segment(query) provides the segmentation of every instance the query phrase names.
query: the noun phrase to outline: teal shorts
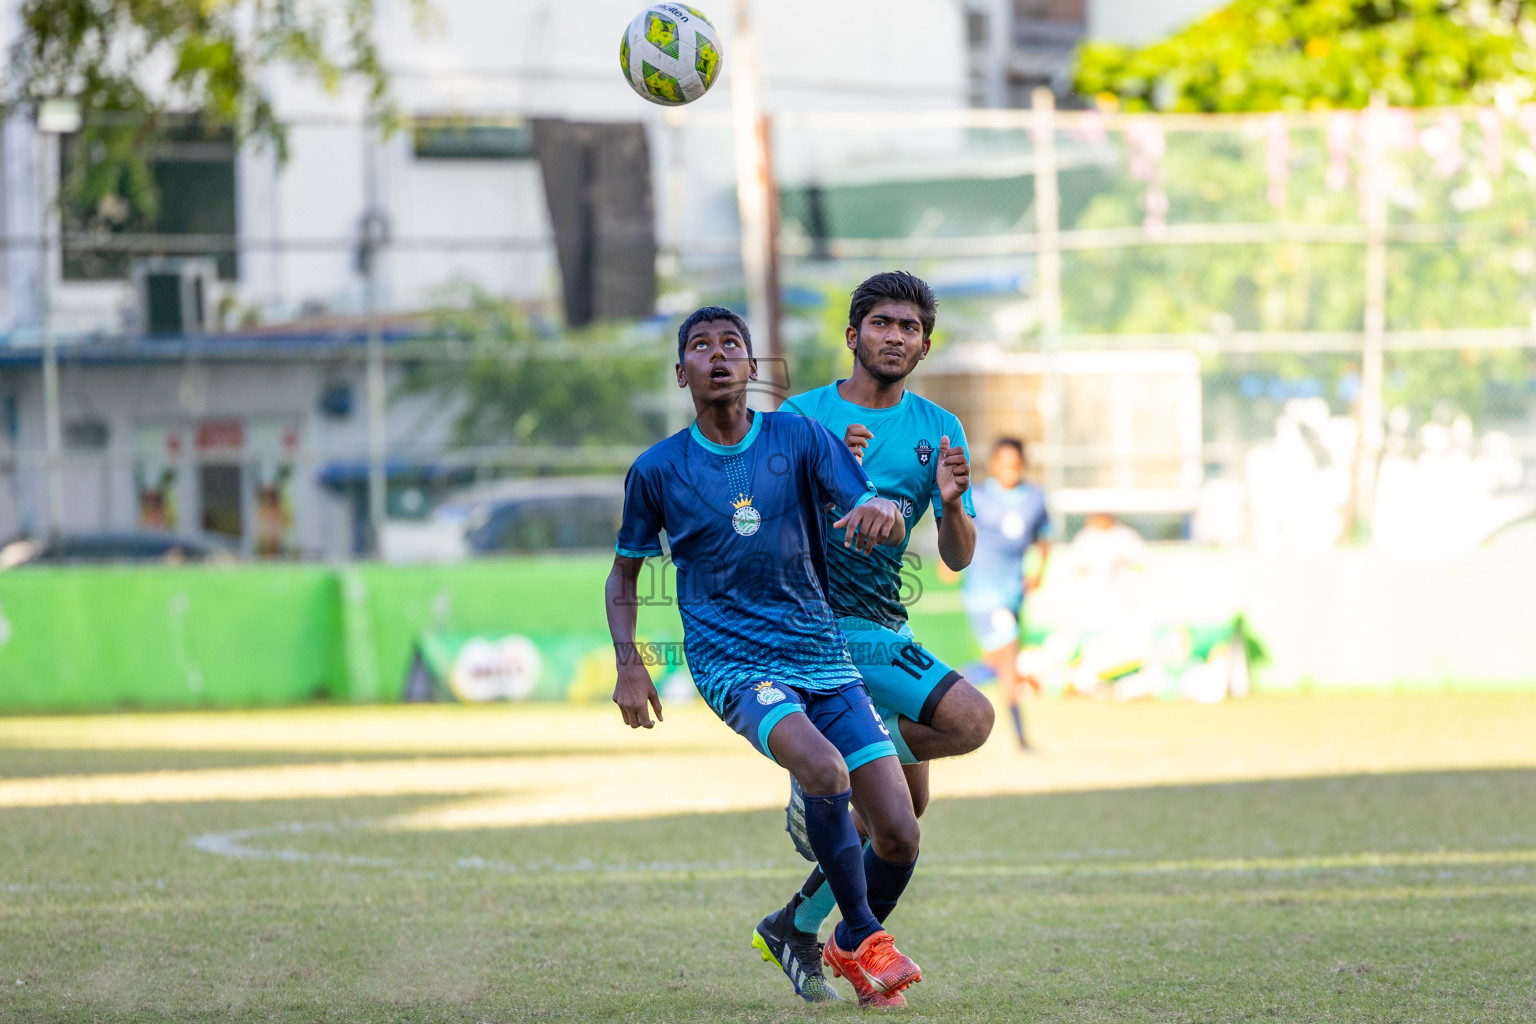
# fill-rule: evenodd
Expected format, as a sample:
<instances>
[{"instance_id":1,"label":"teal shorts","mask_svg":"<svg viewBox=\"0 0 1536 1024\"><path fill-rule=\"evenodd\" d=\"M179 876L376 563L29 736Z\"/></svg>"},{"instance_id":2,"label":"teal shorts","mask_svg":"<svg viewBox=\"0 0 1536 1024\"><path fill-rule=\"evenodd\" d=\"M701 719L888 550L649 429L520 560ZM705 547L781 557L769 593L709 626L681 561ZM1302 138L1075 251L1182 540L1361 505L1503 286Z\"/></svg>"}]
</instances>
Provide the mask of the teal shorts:
<instances>
[{"instance_id":1,"label":"teal shorts","mask_svg":"<svg viewBox=\"0 0 1536 1024\"><path fill-rule=\"evenodd\" d=\"M890 711L926 726L930 725L940 700L962 677L959 672L935 657L917 642L908 624L903 623L898 631L864 619L846 617L839 620L851 659L861 675L875 705L883 711Z\"/></svg>"}]
</instances>

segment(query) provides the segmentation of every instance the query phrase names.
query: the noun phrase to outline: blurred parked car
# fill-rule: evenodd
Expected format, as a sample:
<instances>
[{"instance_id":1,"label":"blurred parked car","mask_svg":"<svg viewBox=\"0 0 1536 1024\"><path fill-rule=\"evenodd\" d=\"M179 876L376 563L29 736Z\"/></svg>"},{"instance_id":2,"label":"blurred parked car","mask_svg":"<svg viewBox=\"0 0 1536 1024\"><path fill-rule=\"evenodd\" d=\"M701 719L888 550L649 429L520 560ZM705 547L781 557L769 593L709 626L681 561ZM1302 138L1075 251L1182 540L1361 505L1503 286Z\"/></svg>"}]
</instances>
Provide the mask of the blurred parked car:
<instances>
[{"instance_id":1,"label":"blurred parked car","mask_svg":"<svg viewBox=\"0 0 1536 1024\"><path fill-rule=\"evenodd\" d=\"M231 542L209 534L188 535L154 531L125 531L67 534L53 541L43 538L15 540L0 547L0 570L19 567L73 564L148 563L178 564L190 562L232 562L238 559L238 552Z\"/></svg>"},{"instance_id":2,"label":"blurred parked car","mask_svg":"<svg viewBox=\"0 0 1536 1024\"><path fill-rule=\"evenodd\" d=\"M446 498L424 522L387 522L381 537L381 553L385 560L399 562L450 561L479 556L613 551L623 504L623 477L546 478L502 481L461 491Z\"/></svg>"}]
</instances>

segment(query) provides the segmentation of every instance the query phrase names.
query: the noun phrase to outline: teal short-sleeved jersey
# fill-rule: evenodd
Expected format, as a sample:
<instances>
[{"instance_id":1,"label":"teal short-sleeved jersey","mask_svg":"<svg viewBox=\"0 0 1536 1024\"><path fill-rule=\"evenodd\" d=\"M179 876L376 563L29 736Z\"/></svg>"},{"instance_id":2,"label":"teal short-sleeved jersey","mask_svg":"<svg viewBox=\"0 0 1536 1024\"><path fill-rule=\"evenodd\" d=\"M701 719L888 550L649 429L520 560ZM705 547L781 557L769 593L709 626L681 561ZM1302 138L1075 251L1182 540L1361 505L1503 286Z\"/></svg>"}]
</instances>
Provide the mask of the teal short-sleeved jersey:
<instances>
[{"instance_id":1,"label":"teal short-sleeved jersey","mask_svg":"<svg viewBox=\"0 0 1536 1024\"><path fill-rule=\"evenodd\" d=\"M885 409L866 408L841 398L836 382L785 401L780 412L800 413L818 421L840 440L850 424L862 423L873 435L863 457L863 468L881 496L897 502L905 518L908 538L931 505L937 517L943 514L937 480L938 455L941 437L949 437L951 447L966 447L965 433L957 417L941 407L907 390L895 406ZM830 604L838 618L851 617L894 628L907 620L907 611L901 600L901 573L907 541L898 546L880 546L869 556L860 555L838 543L829 543L827 553ZM967 514L975 514L969 491L961 499Z\"/></svg>"}]
</instances>

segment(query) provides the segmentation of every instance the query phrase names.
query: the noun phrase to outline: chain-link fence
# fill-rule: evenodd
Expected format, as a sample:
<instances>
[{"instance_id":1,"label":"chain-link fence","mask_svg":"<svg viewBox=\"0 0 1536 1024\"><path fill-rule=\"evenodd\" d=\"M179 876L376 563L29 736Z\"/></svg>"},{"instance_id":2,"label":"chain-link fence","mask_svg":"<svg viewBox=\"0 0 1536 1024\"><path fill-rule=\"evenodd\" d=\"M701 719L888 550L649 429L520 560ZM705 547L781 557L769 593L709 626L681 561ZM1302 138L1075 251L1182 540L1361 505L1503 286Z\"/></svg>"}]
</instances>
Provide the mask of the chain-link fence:
<instances>
[{"instance_id":1,"label":"chain-link fence","mask_svg":"<svg viewBox=\"0 0 1536 1024\"><path fill-rule=\"evenodd\" d=\"M843 337L848 293L867 273L901 266L930 280L942 299L935 351L913 382L964 419L978 462L997 436L1022 435L1062 514L1114 511L1153 535L1309 549L1358 538L1407 549L1465 549L1530 512L1536 485L1536 108L1341 112L1235 117L1131 116L1045 108L920 114L780 114L770 125L776 183L780 337L791 392L824 383L848 366ZM640 449L689 421L692 409L670 378L676 320L695 305L744 303L731 123L684 110L648 127L638 159L603 161L635 138L544 130L514 117L423 121L379 144L345 118L298 127L286 169L216 138L170 137L154 165L162 204L152 210L105 199L39 216L36 236L9 227L11 344L1 348L0 532L43 533L56 478L68 532L161 528L219 533L253 554L332 555L370 550L369 471L384 478L387 518L409 525L460 488L507 476L614 477ZM527 523L506 550L583 540L573 501L607 483L570 484L566 512ZM42 324L59 340L60 435L52 459L43 422ZM368 339L385 366L386 428L369 441ZM13 268L26 251L53 271L40 318ZM56 157L64 186L87 152L66 139ZM618 315L639 294L656 316Z\"/></svg>"},{"instance_id":2,"label":"chain-link fence","mask_svg":"<svg viewBox=\"0 0 1536 1024\"><path fill-rule=\"evenodd\" d=\"M778 125L786 282L809 291L854 282L865 270L900 264L931 278L944 298L938 355L919 372L919 386L960 410L979 447L998 434L1024 434L1065 512L1105 510L1136 518L1153 534L1309 549L1357 537L1412 551L1465 549L1530 512L1536 449L1536 248L1536 108L1411 111L1393 109L1242 117L1122 116L1049 110L903 118L783 117Z\"/></svg>"}]
</instances>

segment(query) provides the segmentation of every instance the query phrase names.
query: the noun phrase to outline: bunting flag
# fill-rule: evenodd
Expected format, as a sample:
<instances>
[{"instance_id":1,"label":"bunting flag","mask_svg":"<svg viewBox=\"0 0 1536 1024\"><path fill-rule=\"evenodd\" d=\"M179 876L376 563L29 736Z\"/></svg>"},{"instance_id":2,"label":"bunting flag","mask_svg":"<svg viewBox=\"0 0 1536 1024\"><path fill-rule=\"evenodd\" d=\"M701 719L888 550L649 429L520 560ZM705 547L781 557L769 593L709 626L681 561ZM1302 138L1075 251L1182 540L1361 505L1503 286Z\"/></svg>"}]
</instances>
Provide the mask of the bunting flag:
<instances>
[{"instance_id":1,"label":"bunting flag","mask_svg":"<svg viewBox=\"0 0 1536 1024\"><path fill-rule=\"evenodd\" d=\"M1536 150L1536 104L1521 106L1515 116L1516 122L1519 127L1527 136L1528 144L1531 149Z\"/></svg>"},{"instance_id":2,"label":"bunting flag","mask_svg":"<svg viewBox=\"0 0 1536 1024\"><path fill-rule=\"evenodd\" d=\"M1349 157L1355 133L1356 115L1347 111L1339 111L1330 116L1327 123L1326 140L1328 155L1328 165L1325 175L1325 184L1330 190L1341 191L1349 185Z\"/></svg>"},{"instance_id":3,"label":"bunting flag","mask_svg":"<svg viewBox=\"0 0 1536 1024\"><path fill-rule=\"evenodd\" d=\"M1102 113L1096 109L1090 109L1082 114L1073 124L1070 133L1074 139L1090 146L1104 145L1108 140L1108 130Z\"/></svg>"},{"instance_id":4,"label":"bunting flag","mask_svg":"<svg viewBox=\"0 0 1536 1024\"><path fill-rule=\"evenodd\" d=\"M1143 228L1150 237L1161 237L1166 231L1169 202L1164 183L1164 168L1163 159L1166 153L1166 139L1162 125L1155 116L1135 119L1125 130L1127 145L1128 169L1133 179L1145 183Z\"/></svg>"},{"instance_id":5,"label":"bunting flag","mask_svg":"<svg viewBox=\"0 0 1536 1024\"><path fill-rule=\"evenodd\" d=\"M1265 120L1265 163L1268 180L1266 195L1269 203L1276 208L1285 207L1290 171L1291 143L1286 116L1281 113L1272 113Z\"/></svg>"},{"instance_id":6,"label":"bunting flag","mask_svg":"<svg viewBox=\"0 0 1536 1024\"><path fill-rule=\"evenodd\" d=\"M1356 183L1358 199L1366 216L1378 218L1384 215L1386 196L1391 187L1393 167L1387 158L1390 151L1411 151L1420 141L1413 115L1405 108L1367 107L1353 123L1361 144L1358 150L1357 179Z\"/></svg>"},{"instance_id":7,"label":"bunting flag","mask_svg":"<svg viewBox=\"0 0 1536 1024\"><path fill-rule=\"evenodd\" d=\"M1503 119L1498 110L1491 108L1480 108L1476 114L1482 138L1484 167L1489 177L1495 180L1502 178L1504 170L1503 133Z\"/></svg>"},{"instance_id":8,"label":"bunting flag","mask_svg":"<svg viewBox=\"0 0 1536 1024\"><path fill-rule=\"evenodd\" d=\"M1419 135L1419 143L1425 154L1431 158L1435 175L1445 180L1455 175L1463 165L1462 141L1463 125L1460 116L1452 112L1446 112L1435 123L1424 128Z\"/></svg>"}]
</instances>

